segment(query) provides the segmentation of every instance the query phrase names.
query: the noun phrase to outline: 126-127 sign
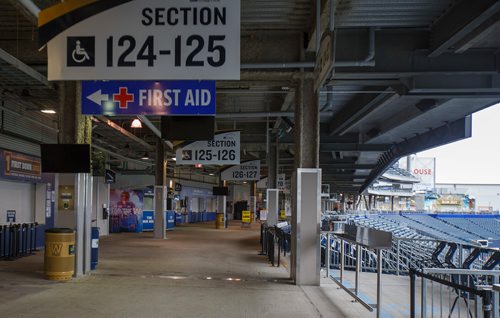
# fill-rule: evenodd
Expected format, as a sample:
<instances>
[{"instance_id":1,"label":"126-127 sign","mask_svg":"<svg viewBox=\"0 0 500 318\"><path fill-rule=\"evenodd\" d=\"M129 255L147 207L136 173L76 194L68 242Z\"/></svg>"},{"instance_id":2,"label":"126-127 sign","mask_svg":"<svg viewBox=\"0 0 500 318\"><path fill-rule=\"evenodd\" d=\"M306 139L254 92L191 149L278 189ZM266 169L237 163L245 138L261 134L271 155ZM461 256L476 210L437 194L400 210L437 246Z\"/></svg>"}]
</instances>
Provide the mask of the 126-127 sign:
<instances>
[{"instance_id":1,"label":"126-127 sign","mask_svg":"<svg viewBox=\"0 0 500 318\"><path fill-rule=\"evenodd\" d=\"M173 79L222 80L227 79L238 80L240 75L240 0L199 1L172 0L132 0L119 5L109 2L108 9L91 16L63 30L48 41L48 80L164 80ZM69 19L88 14L85 10L97 10L92 4L65 14ZM44 21L50 18L43 18L44 10L38 19ZM42 24L40 30L43 38L45 29Z\"/></svg>"}]
</instances>

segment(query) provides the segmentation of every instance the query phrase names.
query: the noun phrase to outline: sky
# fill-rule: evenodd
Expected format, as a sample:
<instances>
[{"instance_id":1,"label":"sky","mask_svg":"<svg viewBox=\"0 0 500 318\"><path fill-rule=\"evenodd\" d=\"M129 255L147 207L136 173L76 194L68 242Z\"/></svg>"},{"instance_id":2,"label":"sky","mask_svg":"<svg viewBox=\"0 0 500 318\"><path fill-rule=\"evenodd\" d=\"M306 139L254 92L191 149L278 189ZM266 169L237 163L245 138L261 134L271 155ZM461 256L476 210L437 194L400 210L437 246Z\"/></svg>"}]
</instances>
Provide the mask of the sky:
<instances>
[{"instance_id":1,"label":"sky","mask_svg":"<svg viewBox=\"0 0 500 318\"><path fill-rule=\"evenodd\" d=\"M500 104L495 105L473 114L472 121L472 137L467 139L436 148L423 152L417 154L417 157L436 157L436 183L463 183L486 184L500 184Z\"/></svg>"}]
</instances>

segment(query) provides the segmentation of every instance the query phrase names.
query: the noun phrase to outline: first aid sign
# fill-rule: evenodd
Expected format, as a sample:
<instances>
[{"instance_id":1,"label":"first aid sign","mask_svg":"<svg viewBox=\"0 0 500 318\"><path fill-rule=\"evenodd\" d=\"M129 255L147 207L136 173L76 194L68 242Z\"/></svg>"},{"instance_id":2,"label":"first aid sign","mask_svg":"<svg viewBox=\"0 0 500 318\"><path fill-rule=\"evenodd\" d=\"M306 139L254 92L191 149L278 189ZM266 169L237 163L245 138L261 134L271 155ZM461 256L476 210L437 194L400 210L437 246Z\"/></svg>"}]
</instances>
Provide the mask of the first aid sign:
<instances>
[{"instance_id":1,"label":"first aid sign","mask_svg":"<svg viewBox=\"0 0 500 318\"><path fill-rule=\"evenodd\" d=\"M197 115L210 116L215 115L216 111L215 81L83 81L82 86L82 115L160 115L164 116L187 115Z\"/></svg>"}]
</instances>

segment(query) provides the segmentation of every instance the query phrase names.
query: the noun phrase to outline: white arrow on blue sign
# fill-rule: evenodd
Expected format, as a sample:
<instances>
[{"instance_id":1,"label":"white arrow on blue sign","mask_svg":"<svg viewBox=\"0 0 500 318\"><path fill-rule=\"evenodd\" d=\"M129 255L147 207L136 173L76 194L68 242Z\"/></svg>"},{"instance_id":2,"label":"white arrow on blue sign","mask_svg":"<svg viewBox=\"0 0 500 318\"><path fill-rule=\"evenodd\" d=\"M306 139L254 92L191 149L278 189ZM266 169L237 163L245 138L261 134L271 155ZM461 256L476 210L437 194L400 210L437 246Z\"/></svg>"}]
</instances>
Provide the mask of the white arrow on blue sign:
<instances>
[{"instance_id":1,"label":"white arrow on blue sign","mask_svg":"<svg viewBox=\"0 0 500 318\"><path fill-rule=\"evenodd\" d=\"M82 86L82 115L89 115L161 115L165 116L186 115L193 115L214 116L216 112L216 96L215 81L83 81Z\"/></svg>"}]
</instances>

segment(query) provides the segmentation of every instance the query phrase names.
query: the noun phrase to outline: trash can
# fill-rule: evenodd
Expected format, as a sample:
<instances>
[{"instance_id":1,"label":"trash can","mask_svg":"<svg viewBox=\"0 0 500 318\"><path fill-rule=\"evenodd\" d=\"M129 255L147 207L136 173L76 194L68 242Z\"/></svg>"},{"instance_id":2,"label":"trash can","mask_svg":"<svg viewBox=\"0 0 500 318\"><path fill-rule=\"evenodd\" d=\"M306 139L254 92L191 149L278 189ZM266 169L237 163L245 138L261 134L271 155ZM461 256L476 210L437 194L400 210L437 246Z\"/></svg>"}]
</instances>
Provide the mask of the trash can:
<instances>
[{"instance_id":1,"label":"trash can","mask_svg":"<svg viewBox=\"0 0 500 318\"><path fill-rule=\"evenodd\" d=\"M71 279L74 273L75 255L75 234L74 230L67 228L54 228L45 230L45 244L44 267L46 277L50 280L66 281Z\"/></svg>"},{"instance_id":2,"label":"trash can","mask_svg":"<svg viewBox=\"0 0 500 318\"><path fill-rule=\"evenodd\" d=\"M217 213L216 220L216 229L223 229L225 228L224 223L224 213Z\"/></svg>"},{"instance_id":3,"label":"trash can","mask_svg":"<svg viewBox=\"0 0 500 318\"><path fill-rule=\"evenodd\" d=\"M98 263L98 257L99 237L99 227L92 227L91 238L91 270L95 270Z\"/></svg>"}]
</instances>

